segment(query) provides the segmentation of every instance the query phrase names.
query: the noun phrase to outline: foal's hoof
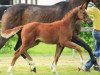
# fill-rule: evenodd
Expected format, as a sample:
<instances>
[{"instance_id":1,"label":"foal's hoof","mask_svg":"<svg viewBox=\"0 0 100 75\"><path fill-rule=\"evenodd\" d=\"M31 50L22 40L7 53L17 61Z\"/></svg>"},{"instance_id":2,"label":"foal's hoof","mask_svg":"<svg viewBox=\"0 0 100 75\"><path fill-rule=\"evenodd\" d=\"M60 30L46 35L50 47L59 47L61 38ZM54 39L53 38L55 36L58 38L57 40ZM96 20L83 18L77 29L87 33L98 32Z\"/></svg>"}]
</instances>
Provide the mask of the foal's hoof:
<instances>
[{"instance_id":1,"label":"foal's hoof","mask_svg":"<svg viewBox=\"0 0 100 75\"><path fill-rule=\"evenodd\" d=\"M36 74L36 68L35 66L32 70L31 68L31 72L35 72Z\"/></svg>"}]
</instances>

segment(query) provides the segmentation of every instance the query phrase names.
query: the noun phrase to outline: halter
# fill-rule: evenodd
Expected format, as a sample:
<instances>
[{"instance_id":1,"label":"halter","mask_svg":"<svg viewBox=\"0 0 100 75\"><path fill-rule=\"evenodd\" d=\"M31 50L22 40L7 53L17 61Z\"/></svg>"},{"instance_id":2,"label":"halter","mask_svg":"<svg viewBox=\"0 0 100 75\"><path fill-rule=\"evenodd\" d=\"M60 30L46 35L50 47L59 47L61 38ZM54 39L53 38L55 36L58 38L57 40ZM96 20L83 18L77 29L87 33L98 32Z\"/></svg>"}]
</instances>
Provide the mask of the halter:
<instances>
[{"instance_id":1,"label":"halter","mask_svg":"<svg viewBox=\"0 0 100 75\"><path fill-rule=\"evenodd\" d=\"M92 2L89 2L88 7L91 7L96 5Z\"/></svg>"}]
</instances>

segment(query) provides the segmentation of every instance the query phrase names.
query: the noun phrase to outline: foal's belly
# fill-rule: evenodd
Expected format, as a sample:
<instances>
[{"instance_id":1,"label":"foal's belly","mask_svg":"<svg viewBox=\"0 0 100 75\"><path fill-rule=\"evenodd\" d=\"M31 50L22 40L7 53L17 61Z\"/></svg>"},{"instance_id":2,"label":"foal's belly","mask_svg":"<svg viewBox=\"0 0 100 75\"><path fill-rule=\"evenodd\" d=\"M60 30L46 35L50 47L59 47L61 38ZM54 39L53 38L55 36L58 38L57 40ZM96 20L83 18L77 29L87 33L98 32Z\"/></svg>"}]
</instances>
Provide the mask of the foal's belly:
<instances>
[{"instance_id":1,"label":"foal's belly","mask_svg":"<svg viewBox=\"0 0 100 75\"><path fill-rule=\"evenodd\" d=\"M40 32L39 36L37 37L37 41L38 40L45 43L50 44L54 44L58 43L58 39L59 37L57 33L58 32L50 31L52 32L48 31L50 32L47 31L45 32Z\"/></svg>"},{"instance_id":2,"label":"foal's belly","mask_svg":"<svg viewBox=\"0 0 100 75\"><path fill-rule=\"evenodd\" d=\"M48 36L44 37L39 37L35 40L38 40L47 44L54 44L58 43L58 38L54 37L51 37Z\"/></svg>"}]
</instances>

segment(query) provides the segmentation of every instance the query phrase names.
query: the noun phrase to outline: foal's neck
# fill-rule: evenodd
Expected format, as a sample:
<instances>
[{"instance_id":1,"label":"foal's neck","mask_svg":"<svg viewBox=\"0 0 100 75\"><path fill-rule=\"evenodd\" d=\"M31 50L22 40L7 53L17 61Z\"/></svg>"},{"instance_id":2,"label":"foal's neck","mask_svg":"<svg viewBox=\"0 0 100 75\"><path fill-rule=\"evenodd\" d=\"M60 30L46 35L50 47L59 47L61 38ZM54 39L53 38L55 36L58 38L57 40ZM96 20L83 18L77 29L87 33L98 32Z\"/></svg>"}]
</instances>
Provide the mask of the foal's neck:
<instances>
[{"instance_id":1,"label":"foal's neck","mask_svg":"<svg viewBox=\"0 0 100 75\"><path fill-rule=\"evenodd\" d=\"M77 19L77 15L79 7L75 7L75 8L71 10L66 14L62 20L64 23L64 25L68 25L67 26L69 25L73 25L76 21Z\"/></svg>"}]
</instances>

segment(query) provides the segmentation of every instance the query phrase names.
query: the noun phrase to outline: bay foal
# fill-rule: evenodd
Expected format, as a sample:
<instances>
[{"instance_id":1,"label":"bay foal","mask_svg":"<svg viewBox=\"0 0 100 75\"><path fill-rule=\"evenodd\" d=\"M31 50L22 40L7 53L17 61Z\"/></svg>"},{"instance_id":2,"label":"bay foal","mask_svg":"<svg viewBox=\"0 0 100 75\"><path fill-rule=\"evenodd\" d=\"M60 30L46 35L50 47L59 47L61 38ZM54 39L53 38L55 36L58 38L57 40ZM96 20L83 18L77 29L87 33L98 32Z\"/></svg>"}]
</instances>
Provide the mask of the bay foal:
<instances>
[{"instance_id":1,"label":"bay foal","mask_svg":"<svg viewBox=\"0 0 100 75\"><path fill-rule=\"evenodd\" d=\"M7 31L9 33L4 33L2 30L2 37L10 37L14 34L18 32L18 31L22 29L21 35L22 43L22 44L18 50L16 51L10 67L9 69L10 75L12 75L12 70L15 63L18 58L21 54L25 54L31 61L33 59L28 55L27 50L32 47L36 45L40 42L43 42L49 44L55 44L57 45L56 50L57 54L54 58L54 61L52 67L54 72L57 73L56 68L56 66L58 59L60 56L62 52L64 47L66 47L73 48L79 52L81 59L82 60L83 60L81 48L76 44L71 41L73 35L75 34L74 31L73 27L77 21L81 20L85 20L87 18L86 16L85 7L81 6L77 7L73 9L66 14L62 20L57 21L50 23L45 23L35 22L29 23L25 25L17 27L14 28ZM30 62L30 64L33 64L33 62ZM6 36L7 35L9 36Z\"/></svg>"}]
</instances>

